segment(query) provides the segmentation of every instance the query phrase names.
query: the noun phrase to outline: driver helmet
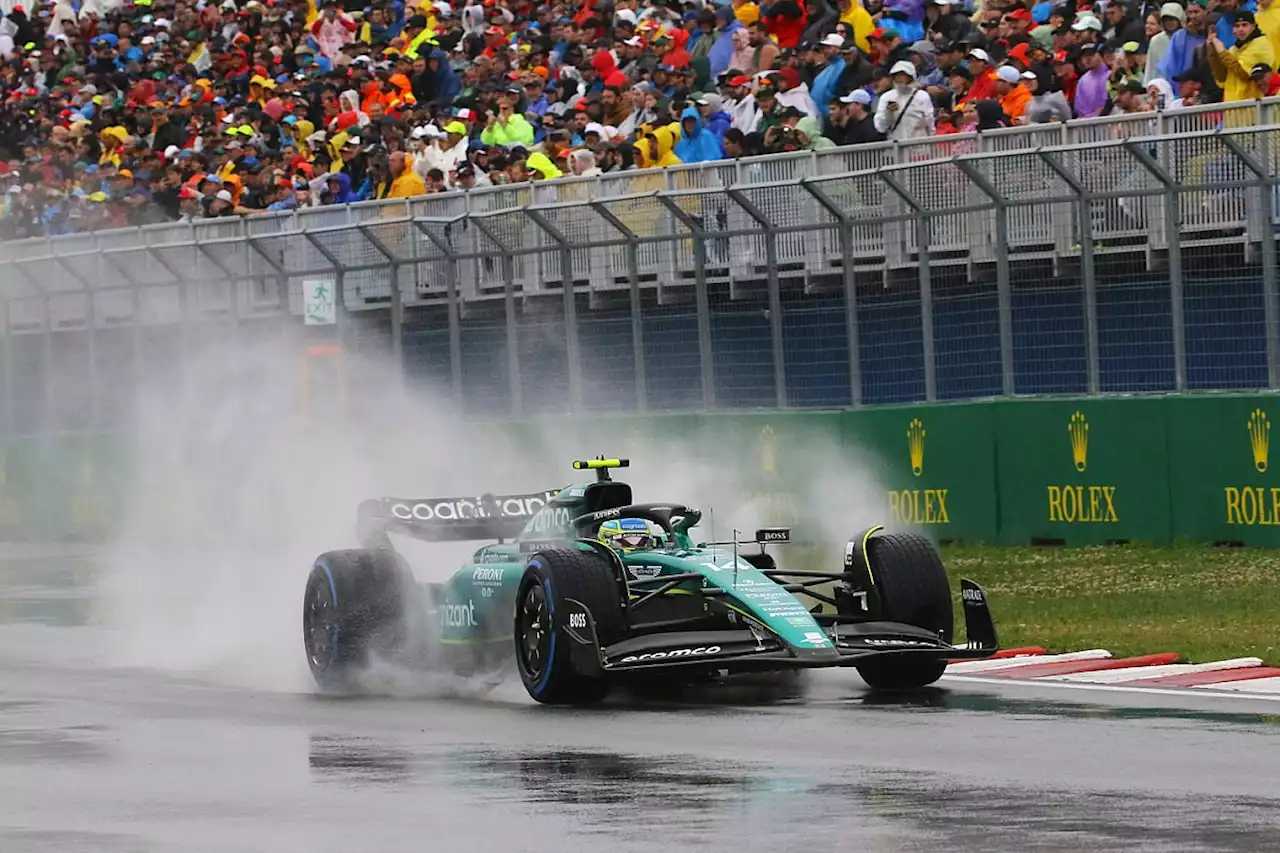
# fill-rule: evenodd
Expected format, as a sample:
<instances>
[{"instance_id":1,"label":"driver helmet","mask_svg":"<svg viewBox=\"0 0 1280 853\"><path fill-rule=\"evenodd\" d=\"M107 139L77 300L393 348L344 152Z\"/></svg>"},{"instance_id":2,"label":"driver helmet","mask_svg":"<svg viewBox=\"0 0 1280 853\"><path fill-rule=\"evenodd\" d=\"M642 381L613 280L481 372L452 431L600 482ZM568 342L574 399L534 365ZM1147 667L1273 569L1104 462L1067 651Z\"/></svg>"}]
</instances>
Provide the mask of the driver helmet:
<instances>
[{"instance_id":1,"label":"driver helmet","mask_svg":"<svg viewBox=\"0 0 1280 853\"><path fill-rule=\"evenodd\" d=\"M664 543L664 535L658 526L644 519L634 518L623 518L604 522L600 527L599 536L601 541L618 551L625 552L640 550L650 550L662 547Z\"/></svg>"}]
</instances>

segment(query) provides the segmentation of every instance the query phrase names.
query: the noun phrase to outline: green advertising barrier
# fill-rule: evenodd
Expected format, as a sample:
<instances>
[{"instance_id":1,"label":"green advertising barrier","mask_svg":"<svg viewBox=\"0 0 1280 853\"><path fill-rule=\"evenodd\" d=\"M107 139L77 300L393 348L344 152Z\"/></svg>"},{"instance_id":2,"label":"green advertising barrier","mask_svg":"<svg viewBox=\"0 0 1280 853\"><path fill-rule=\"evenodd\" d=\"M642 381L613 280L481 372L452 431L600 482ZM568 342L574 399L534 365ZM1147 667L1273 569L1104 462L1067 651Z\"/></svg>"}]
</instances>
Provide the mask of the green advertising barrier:
<instances>
[{"instance_id":1,"label":"green advertising barrier","mask_svg":"<svg viewBox=\"0 0 1280 853\"><path fill-rule=\"evenodd\" d=\"M917 529L936 539L1019 544L1056 540L1070 546L1125 541L1165 544L1178 539L1280 547L1280 471L1272 472L1271 417L1280 417L1280 397L1264 394L1216 394L1202 396L1005 400L822 412L770 412L582 417L470 425L469 437L490 454L490 469L522 480L508 484L477 483L477 487L537 488L574 479L566 464L573 456L616 455L634 459L627 478L643 490L637 500L659 497L701 499L694 489L712 480L716 514L744 513L758 523L793 526L799 539L821 528L828 537L866 523ZM133 472L128 436L53 435L0 439L0 538L12 541L101 541L119 532ZM144 510L159 529L186 530L178 517L222 499L191 482L201 467L182 457L192 451L178 440L172 448L148 446L153 477L167 471L173 482L140 490L175 498ZM257 444L234 441L236 453L212 453L220 469L253 470ZM267 526L277 523L270 511L241 507ZM288 498L263 492L261 504Z\"/></svg>"},{"instance_id":2,"label":"green advertising barrier","mask_svg":"<svg viewBox=\"0 0 1280 853\"><path fill-rule=\"evenodd\" d=\"M997 537L999 520L996 487L996 455L993 420L995 409L990 403L967 403L858 410L840 415L846 450L863 462L874 466L873 472L885 491L882 518L872 519L897 528L919 527L938 540L994 541Z\"/></svg>"},{"instance_id":3,"label":"green advertising barrier","mask_svg":"<svg viewBox=\"0 0 1280 853\"><path fill-rule=\"evenodd\" d=\"M1068 400L1002 401L993 403L1000 507L999 540L1013 545L1044 540L1080 545L1125 541L1168 543L1171 539L1166 398L1092 398Z\"/></svg>"},{"instance_id":4,"label":"green advertising barrier","mask_svg":"<svg viewBox=\"0 0 1280 853\"><path fill-rule=\"evenodd\" d=\"M1169 462L1170 490L1173 496L1172 527L1176 538L1194 541L1231 542L1262 546L1280 546L1280 471L1274 471L1271 437L1271 414L1280 415L1280 401L1273 395L1252 394L1168 398L1166 405L1170 451Z\"/></svg>"}]
</instances>

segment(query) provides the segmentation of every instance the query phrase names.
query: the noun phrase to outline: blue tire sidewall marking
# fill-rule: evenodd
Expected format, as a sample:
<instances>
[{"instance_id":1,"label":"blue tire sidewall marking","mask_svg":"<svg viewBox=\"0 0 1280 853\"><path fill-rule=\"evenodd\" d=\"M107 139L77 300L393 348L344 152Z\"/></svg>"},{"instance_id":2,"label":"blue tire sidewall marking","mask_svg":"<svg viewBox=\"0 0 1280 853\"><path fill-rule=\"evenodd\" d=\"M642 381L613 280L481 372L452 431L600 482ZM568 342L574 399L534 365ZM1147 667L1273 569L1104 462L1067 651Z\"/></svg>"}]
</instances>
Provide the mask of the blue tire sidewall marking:
<instances>
[{"instance_id":1,"label":"blue tire sidewall marking","mask_svg":"<svg viewBox=\"0 0 1280 853\"><path fill-rule=\"evenodd\" d=\"M544 670L541 677L534 687L534 692L540 694L544 692L548 685L553 670L556 650L557 632L554 625L554 607L551 580L544 579L543 584L548 610L548 629L551 634L551 640ZM539 560L531 560L528 565L545 571L545 566Z\"/></svg>"},{"instance_id":2,"label":"blue tire sidewall marking","mask_svg":"<svg viewBox=\"0 0 1280 853\"><path fill-rule=\"evenodd\" d=\"M335 581L331 570L326 562L317 562L316 567L324 573L329 586L335 614L335 618L330 627L330 635L329 660L326 667L333 662L337 655L337 646L340 629L336 616L338 604Z\"/></svg>"}]
</instances>

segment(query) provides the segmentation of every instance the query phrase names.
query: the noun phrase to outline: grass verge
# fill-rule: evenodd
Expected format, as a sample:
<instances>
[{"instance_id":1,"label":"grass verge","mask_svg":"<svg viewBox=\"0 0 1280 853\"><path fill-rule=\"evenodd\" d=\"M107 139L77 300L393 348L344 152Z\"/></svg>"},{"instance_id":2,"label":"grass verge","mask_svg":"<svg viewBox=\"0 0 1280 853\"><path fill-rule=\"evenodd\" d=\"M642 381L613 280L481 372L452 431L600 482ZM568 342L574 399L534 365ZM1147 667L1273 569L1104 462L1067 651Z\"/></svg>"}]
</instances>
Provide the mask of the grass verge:
<instances>
[{"instance_id":1,"label":"grass verge","mask_svg":"<svg viewBox=\"0 0 1280 853\"><path fill-rule=\"evenodd\" d=\"M1280 666L1280 552L1231 548L1114 546L1074 549L954 545L941 550L954 587L962 576L980 583L988 594L1003 647L1039 645L1053 652L1105 647L1117 657L1173 650L1194 663L1249 655Z\"/></svg>"}]
</instances>

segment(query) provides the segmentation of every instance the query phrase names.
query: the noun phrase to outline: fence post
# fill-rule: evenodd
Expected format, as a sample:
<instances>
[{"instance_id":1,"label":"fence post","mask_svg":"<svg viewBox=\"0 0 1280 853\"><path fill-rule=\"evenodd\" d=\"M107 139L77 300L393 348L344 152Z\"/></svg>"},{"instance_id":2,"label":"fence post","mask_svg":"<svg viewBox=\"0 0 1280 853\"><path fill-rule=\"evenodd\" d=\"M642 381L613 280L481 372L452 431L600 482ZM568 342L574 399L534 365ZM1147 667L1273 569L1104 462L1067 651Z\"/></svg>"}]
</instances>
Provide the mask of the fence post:
<instances>
[{"instance_id":1,"label":"fence post","mask_svg":"<svg viewBox=\"0 0 1280 853\"><path fill-rule=\"evenodd\" d=\"M414 218L415 227L443 254L446 265L446 304L450 360L450 376L451 388L455 399L461 408L463 391L462 386L461 357L460 302L458 292L459 265L451 244L451 228L460 223L465 227L467 215L463 214L446 223L443 238L436 236L427 225L432 223Z\"/></svg>"},{"instance_id":2,"label":"fence post","mask_svg":"<svg viewBox=\"0 0 1280 853\"><path fill-rule=\"evenodd\" d=\"M1256 156L1245 149L1231 136L1220 136L1222 144L1234 154L1257 179L1259 214L1262 221L1259 239L1263 284L1266 355L1269 387L1276 388L1280 383L1280 309L1277 303L1276 239L1274 217L1274 195L1277 182L1270 168L1271 160L1269 134L1258 134L1261 156Z\"/></svg>"},{"instance_id":3,"label":"fence post","mask_svg":"<svg viewBox=\"0 0 1280 853\"><path fill-rule=\"evenodd\" d=\"M736 203L765 231L767 278L767 289L769 309L771 349L775 390L775 406L780 410L790 406L787 392L780 284L778 273L777 230L770 219L738 189L729 188L726 193Z\"/></svg>"},{"instance_id":4,"label":"fence post","mask_svg":"<svg viewBox=\"0 0 1280 853\"><path fill-rule=\"evenodd\" d=\"M1179 392L1185 391L1187 386L1183 278L1180 245L1179 211L1180 201L1177 184L1174 178L1142 145L1129 141L1124 144L1128 151L1161 185L1164 193L1163 200L1164 225L1167 239L1167 257L1170 282L1171 315L1175 384L1175 390Z\"/></svg>"},{"instance_id":5,"label":"fence post","mask_svg":"<svg viewBox=\"0 0 1280 853\"><path fill-rule=\"evenodd\" d=\"M395 254L372 230L368 223L357 223L356 228L364 237L388 262L388 274L390 294L390 314L392 349L392 356L398 370L397 387L403 388L405 365L403 354L403 331L404 313L403 298L400 287L399 267Z\"/></svg>"},{"instance_id":6,"label":"fence post","mask_svg":"<svg viewBox=\"0 0 1280 853\"><path fill-rule=\"evenodd\" d=\"M1080 272L1084 305L1084 328L1086 359L1086 389L1088 394L1097 395L1100 389L1099 351L1097 331L1097 310L1096 277L1092 223L1091 194L1079 178L1058 160L1055 153L1041 150L1036 153L1076 194L1077 217L1081 255Z\"/></svg>"},{"instance_id":7,"label":"fence post","mask_svg":"<svg viewBox=\"0 0 1280 853\"><path fill-rule=\"evenodd\" d=\"M469 221L495 245L501 249L500 262L503 270L504 290L504 313L506 332L508 375L511 415L516 418L523 416L522 383L519 354L518 316L515 299L515 256L512 250L506 246L488 226L485 217L476 216L469 214Z\"/></svg>"},{"instance_id":8,"label":"fence post","mask_svg":"<svg viewBox=\"0 0 1280 853\"><path fill-rule=\"evenodd\" d=\"M917 224L917 273L919 290L922 339L922 352L926 402L934 402L937 397L936 364L929 252L932 220L930 212L902 183L895 175L883 172L878 175L914 212Z\"/></svg>"},{"instance_id":9,"label":"fence post","mask_svg":"<svg viewBox=\"0 0 1280 853\"><path fill-rule=\"evenodd\" d=\"M647 411L647 382L645 362L644 334L638 256L639 248L638 235L608 208L605 202L593 199L589 203L593 209L626 239L626 257L629 291L629 307L632 341L633 375L637 411Z\"/></svg>"},{"instance_id":10,"label":"fence post","mask_svg":"<svg viewBox=\"0 0 1280 853\"><path fill-rule=\"evenodd\" d=\"M570 402L570 411L576 413L581 411L583 407L580 355L576 319L576 298L572 265L572 255L570 239L552 223L536 208L526 207L523 212L540 228L557 243L559 255L565 331L566 355Z\"/></svg>"},{"instance_id":11,"label":"fence post","mask_svg":"<svg viewBox=\"0 0 1280 853\"><path fill-rule=\"evenodd\" d=\"M839 223L838 230L840 243L841 267L845 299L845 313L851 405L857 407L862 405L862 394L860 364L860 339L858 325L857 296L856 288L857 284L853 248L853 223L844 207L831 197L813 177L807 177L800 180L800 185Z\"/></svg>"},{"instance_id":12,"label":"fence post","mask_svg":"<svg viewBox=\"0 0 1280 853\"><path fill-rule=\"evenodd\" d=\"M995 232L996 243L995 248L1002 392L1005 397L1016 394L1016 387L1013 357L1012 302L1009 264L1008 213L1009 205L1007 199L970 158L961 157L955 160L957 167L961 169L975 186L995 204L996 227Z\"/></svg>"},{"instance_id":13,"label":"fence post","mask_svg":"<svg viewBox=\"0 0 1280 853\"><path fill-rule=\"evenodd\" d=\"M658 199L676 219L689 229L694 251L695 294L702 388L703 408L707 410L715 409L716 403L714 359L713 359L708 286L706 276L707 258L704 227L699 221L682 210L674 199L663 193L659 193ZM678 234L672 235L673 255L675 242L682 238Z\"/></svg>"}]
</instances>

